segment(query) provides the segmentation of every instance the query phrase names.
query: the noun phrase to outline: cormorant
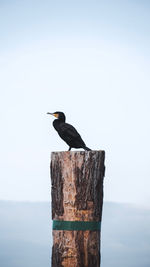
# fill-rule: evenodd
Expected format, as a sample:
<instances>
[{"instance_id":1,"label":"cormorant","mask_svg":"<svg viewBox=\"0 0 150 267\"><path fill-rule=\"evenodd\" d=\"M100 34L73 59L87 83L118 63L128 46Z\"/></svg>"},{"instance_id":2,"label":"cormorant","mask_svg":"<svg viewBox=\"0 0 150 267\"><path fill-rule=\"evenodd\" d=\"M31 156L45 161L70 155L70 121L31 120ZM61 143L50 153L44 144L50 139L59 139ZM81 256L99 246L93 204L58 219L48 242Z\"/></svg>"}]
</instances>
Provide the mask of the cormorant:
<instances>
[{"instance_id":1,"label":"cormorant","mask_svg":"<svg viewBox=\"0 0 150 267\"><path fill-rule=\"evenodd\" d=\"M85 144L81 137L75 128L71 125L65 122L66 118L64 113L56 111L57 112L51 113L48 112L46 113L54 116L58 119L56 119L53 121L53 125L55 129L58 133L61 138L69 145L69 150L70 152L71 148L82 148L85 150L90 151L91 149L87 148Z\"/></svg>"}]
</instances>

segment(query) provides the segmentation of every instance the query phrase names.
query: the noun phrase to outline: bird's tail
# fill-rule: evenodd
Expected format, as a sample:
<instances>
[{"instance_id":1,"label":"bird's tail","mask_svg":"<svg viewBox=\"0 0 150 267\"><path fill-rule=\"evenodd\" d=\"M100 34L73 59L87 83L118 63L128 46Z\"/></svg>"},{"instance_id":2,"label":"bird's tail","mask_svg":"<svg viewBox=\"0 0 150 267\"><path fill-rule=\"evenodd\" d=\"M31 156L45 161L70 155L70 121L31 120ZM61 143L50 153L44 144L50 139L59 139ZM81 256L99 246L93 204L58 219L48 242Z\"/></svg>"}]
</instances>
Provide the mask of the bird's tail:
<instances>
[{"instance_id":1,"label":"bird's tail","mask_svg":"<svg viewBox=\"0 0 150 267\"><path fill-rule=\"evenodd\" d=\"M91 149L85 146L84 149L85 150L87 151L91 151Z\"/></svg>"}]
</instances>

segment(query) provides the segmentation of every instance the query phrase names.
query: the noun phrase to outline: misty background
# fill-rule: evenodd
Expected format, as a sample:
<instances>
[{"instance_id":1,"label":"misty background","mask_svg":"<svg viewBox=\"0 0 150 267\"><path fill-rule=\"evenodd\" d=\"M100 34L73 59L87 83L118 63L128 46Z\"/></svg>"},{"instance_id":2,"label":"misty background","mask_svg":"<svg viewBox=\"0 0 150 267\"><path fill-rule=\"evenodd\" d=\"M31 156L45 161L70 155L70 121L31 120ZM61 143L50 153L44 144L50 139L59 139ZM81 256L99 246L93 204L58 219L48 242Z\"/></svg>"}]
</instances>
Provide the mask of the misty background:
<instances>
[{"instance_id":1,"label":"misty background","mask_svg":"<svg viewBox=\"0 0 150 267\"><path fill-rule=\"evenodd\" d=\"M52 151L63 151L68 149L67 145L60 139L52 126L53 119L46 112L62 111L66 114L67 122L75 126L88 146L94 150L106 150L106 171L104 189L104 207L102 233L102 267L116 266L138 266L146 267L150 266L148 238L149 238L150 182L149 154L150 146L150 126L149 121L150 107L149 103L150 93L150 81L149 77L150 61L149 49L150 45L150 3L146 0L110 0L102 1L94 0L58 1L1 0L0 5L0 120L1 125L0 138L0 201L1 212L0 221L0 244L3 248L0 253L0 262L3 262L3 267L22 266L39 266L35 259L45 261L45 266L49 264L51 217L49 206L51 201L50 190L50 177L49 173L50 155ZM21 254L26 264L21 261ZM36 215L39 219L35 221ZM38 254L40 249L42 254Z\"/></svg>"}]
</instances>

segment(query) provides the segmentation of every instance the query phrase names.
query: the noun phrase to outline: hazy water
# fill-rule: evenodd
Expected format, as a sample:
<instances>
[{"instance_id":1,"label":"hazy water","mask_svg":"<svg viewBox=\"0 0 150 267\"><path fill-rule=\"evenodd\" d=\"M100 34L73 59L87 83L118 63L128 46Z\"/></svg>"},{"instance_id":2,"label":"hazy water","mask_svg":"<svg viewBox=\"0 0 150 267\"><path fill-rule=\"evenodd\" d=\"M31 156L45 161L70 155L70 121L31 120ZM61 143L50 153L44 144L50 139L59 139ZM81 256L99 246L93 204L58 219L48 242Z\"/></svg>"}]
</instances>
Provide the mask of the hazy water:
<instances>
[{"instance_id":1,"label":"hazy water","mask_svg":"<svg viewBox=\"0 0 150 267\"><path fill-rule=\"evenodd\" d=\"M51 215L49 203L28 203L6 202L0 201L0 266L5 267L50 267L51 249L52 240L51 231ZM146 210L138 209L129 205L110 203L105 203L103 211L102 234L102 246L101 250L102 254L102 260L101 267L150 267L150 211Z\"/></svg>"}]
</instances>

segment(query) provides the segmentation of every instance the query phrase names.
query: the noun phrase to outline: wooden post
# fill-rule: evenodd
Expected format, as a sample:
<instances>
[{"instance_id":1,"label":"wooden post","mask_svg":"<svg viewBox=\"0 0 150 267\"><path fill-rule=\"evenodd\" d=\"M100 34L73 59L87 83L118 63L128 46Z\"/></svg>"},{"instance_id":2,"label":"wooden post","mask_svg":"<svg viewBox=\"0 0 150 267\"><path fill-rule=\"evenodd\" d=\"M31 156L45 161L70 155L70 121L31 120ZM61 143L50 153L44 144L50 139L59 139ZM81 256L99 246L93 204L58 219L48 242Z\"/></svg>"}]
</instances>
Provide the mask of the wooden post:
<instances>
[{"instance_id":1,"label":"wooden post","mask_svg":"<svg viewBox=\"0 0 150 267\"><path fill-rule=\"evenodd\" d=\"M53 231L52 265L52 267L100 267L100 224L102 215L103 195L103 181L105 169L104 164L105 151L68 151L66 152L52 152L51 157L51 161L52 207Z\"/></svg>"}]
</instances>

